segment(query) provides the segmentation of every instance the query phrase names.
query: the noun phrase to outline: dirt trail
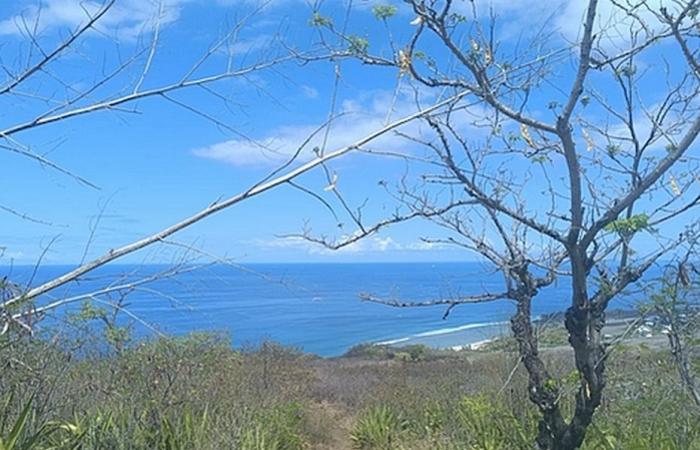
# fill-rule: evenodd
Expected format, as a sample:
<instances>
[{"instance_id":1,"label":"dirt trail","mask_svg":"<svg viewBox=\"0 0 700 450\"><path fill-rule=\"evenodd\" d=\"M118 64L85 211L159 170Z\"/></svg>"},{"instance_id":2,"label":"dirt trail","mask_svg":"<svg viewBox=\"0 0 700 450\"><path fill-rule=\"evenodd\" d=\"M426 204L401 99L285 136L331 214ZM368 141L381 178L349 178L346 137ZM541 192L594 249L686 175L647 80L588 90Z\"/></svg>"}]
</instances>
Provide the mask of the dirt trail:
<instances>
[{"instance_id":1,"label":"dirt trail","mask_svg":"<svg viewBox=\"0 0 700 450\"><path fill-rule=\"evenodd\" d=\"M350 435L354 420L353 416L340 406L325 402L314 404L311 408L312 420L318 424L318 429L324 430L323 442L313 445L310 450L352 450Z\"/></svg>"},{"instance_id":2,"label":"dirt trail","mask_svg":"<svg viewBox=\"0 0 700 450\"><path fill-rule=\"evenodd\" d=\"M314 441L318 443L311 446L311 450L352 450L351 432L355 422L360 400L369 392L376 383L380 383L384 379L382 369L397 364L393 361L376 361L359 358L327 359L320 359L312 363L315 374L315 380L312 387L312 397L316 399L310 410L310 424L318 433Z\"/></svg>"}]
</instances>

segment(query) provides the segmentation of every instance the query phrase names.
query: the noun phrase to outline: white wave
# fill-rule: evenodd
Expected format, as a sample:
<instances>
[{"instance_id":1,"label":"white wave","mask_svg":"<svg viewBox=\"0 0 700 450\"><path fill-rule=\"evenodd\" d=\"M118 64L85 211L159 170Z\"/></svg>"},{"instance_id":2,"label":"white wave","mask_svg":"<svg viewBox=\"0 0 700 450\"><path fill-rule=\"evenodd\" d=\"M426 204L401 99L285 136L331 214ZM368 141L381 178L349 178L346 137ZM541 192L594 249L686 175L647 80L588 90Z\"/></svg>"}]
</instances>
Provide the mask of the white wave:
<instances>
[{"instance_id":1,"label":"white wave","mask_svg":"<svg viewBox=\"0 0 700 450\"><path fill-rule=\"evenodd\" d=\"M375 345L393 345L419 338L438 336L454 333L470 329L485 328L506 325L510 322L504 321L499 322L490 322L466 324L461 326L437 329L412 335L405 337L393 339L375 343Z\"/></svg>"},{"instance_id":2,"label":"white wave","mask_svg":"<svg viewBox=\"0 0 700 450\"><path fill-rule=\"evenodd\" d=\"M509 322L488 322L486 323L480 323L468 324L458 327L444 328L421 333L411 336L411 338L436 336L453 333L470 329L490 327L501 325L505 325Z\"/></svg>"},{"instance_id":3,"label":"white wave","mask_svg":"<svg viewBox=\"0 0 700 450\"><path fill-rule=\"evenodd\" d=\"M401 338L390 340L375 343L374 345L392 345L410 340L410 337L403 337L405 338Z\"/></svg>"},{"instance_id":4,"label":"white wave","mask_svg":"<svg viewBox=\"0 0 700 450\"><path fill-rule=\"evenodd\" d=\"M493 339L487 339L479 341L469 344L468 347L472 350L478 350L493 341Z\"/></svg>"}]
</instances>

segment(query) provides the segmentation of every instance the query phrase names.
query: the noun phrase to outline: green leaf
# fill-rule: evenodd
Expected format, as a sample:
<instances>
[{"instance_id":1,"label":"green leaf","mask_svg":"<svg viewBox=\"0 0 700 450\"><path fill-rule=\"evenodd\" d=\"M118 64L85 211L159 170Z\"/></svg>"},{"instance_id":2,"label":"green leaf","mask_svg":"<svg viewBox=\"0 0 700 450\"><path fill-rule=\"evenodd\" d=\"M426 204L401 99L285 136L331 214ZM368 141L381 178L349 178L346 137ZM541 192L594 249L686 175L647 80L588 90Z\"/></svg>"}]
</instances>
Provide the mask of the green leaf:
<instances>
[{"instance_id":1,"label":"green leaf","mask_svg":"<svg viewBox=\"0 0 700 450\"><path fill-rule=\"evenodd\" d=\"M376 19L381 20L386 20L394 16L397 12L397 8L392 5L377 5L372 8L372 12Z\"/></svg>"},{"instance_id":2,"label":"green leaf","mask_svg":"<svg viewBox=\"0 0 700 450\"><path fill-rule=\"evenodd\" d=\"M609 156L614 157L621 152L621 147L615 144L611 144L606 147L607 152Z\"/></svg>"},{"instance_id":3,"label":"green leaf","mask_svg":"<svg viewBox=\"0 0 700 450\"><path fill-rule=\"evenodd\" d=\"M550 160L549 156L545 154L540 154L542 155L538 155L534 156L531 158L532 162L536 163L543 164L550 161Z\"/></svg>"},{"instance_id":4,"label":"green leaf","mask_svg":"<svg viewBox=\"0 0 700 450\"><path fill-rule=\"evenodd\" d=\"M360 55L366 54L369 46L369 42L367 39L353 35L348 36L349 45L348 50L352 53Z\"/></svg>"},{"instance_id":5,"label":"green leaf","mask_svg":"<svg viewBox=\"0 0 700 450\"><path fill-rule=\"evenodd\" d=\"M6 441L3 441L0 437L0 450L15 450L17 442L23 432L26 425L33 401L33 395L27 403L21 412L8 436Z\"/></svg>"},{"instance_id":6,"label":"green leaf","mask_svg":"<svg viewBox=\"0 0 700 450\"><path fill-rule=\"evenodd\" d=\"M449 22L454 25L466 22L468 18L464 15L457 13L452 13L448 18Z\"/></svg>"},{"instance_id":7,"label":"green leaf","mask_svg":"<svg viewBox=\"0 0 700 450\"><path fill-rule=\"evenodd\" d=\"M102 319L107 316L107 311L103 308L97 307L90 301L86 301L81 304L81 308L79 312L74 315L74 319L78 321L87 321L99 319Z\"/></svg>"},{"instance_id":8,"label":"green leaf","mask_svg":"<svg viewBox=\"0 0 700 450\"><path fill-rule=\"evenodd\" d=\"M640 214L634 215L629 218L616 220L608 224L605 228L607 231L616 232L622 235L628 236L645 229L649 229L649 217L645 212Z\"/></svg>"},{"instance_id":9,"label":"green leaf","mask_svg":"<svg viewBox=\"0 0 700 450\"><path fill-rule=\"evenodd\" d=\"M630 78L634 76L635 75L637 70L636 66L630 64L625 67L623 67L617 70L617 73L622 76Z\"/></svg>"},{"instance_id":10,"label":"green leaf","mask_svg":"<svg viewBox=\"0 0 700 450\"><path fill-rule=\"evenodd\" d=\"M309 25L317 27L329 27L333 25L332 19L324 16L317 12L314 12L310 20L309 21Z\"/></svg>"}]
</instances>

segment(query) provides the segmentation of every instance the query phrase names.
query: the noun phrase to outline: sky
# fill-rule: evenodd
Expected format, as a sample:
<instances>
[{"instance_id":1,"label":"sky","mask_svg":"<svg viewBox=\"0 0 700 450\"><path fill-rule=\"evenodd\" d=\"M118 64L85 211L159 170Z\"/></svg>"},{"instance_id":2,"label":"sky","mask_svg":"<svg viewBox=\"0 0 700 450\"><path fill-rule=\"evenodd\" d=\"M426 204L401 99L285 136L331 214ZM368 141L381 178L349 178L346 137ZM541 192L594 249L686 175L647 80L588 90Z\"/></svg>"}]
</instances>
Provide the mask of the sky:
<instances>
[{"instance_id":1,"label":"sky","mask_svg":"<svg viewBox=\"0 0 700 450\"><path fill-rule=\"evenodd\" d=\"M241 77L174 92L167 98L156 96L106 111L75 117L14 135L10 144L28 148L70 171L71 176L11 151L0 150L0 242L3 264L75 264L158 231L221 199L243 191L278 167L306 138L326 122L330 111L344 114L333 121L325 143L326 151L340 148L415 110L407 80L394 70L368 67L348 60L301 63L291 61ZM30 121L96 83L133 57L133 64L74 104L78 106L128 93L138 84L145 90L178 82L221 37L236 29L230 40L195 70L194 77L220 73L229 63L241 67L285 54L285 48L313 49L320 36L308 23L315 9L342 25L349 7L345 0L327 0L316 5L300 0L271 0L263 6L247 0L118 0L97 27L19 89L0 98L0 122L2 129ZM242 262L305 262L459 261L477 258L461 248L424 242L423 237L445 237L444 231L423 221L398 225L337 252L290 236L309 228L315 233L343 237L355 231L347 216L336 219L318 199L287 184L211 217L172 238L215 258L230 258ZM101 7L98 0L19 0L0 4L0 58L10 73L41 57L28 41L27 30L36 30L42 49L52 48ZM548 49L572 49L580 33L584 2L497 0L477 3L484 19L490 10L497 14L503 53L528 53L527 38L542 28L549 32ZM416 175L402 160L352 154L331 163L327 169L353 208L367 201L364 213L369 223L393 212L395 203L381 185L399 183L406 174ZM366 38L372 51L392 58L391 41L404 44L414 30L412 13L398 1L354 0L346 27L352 34ZM551 119L544 105L567 90L574 68L565 60L551 76L552 86L542 86L534 95L535 115ZM157 246L127 257L123 262L168 262L183 255L183 247ZM327 188L329 180L323 171L317 170L298 179L300 184L338 207ZM528 174L533 196L542 190L540 168L516 160L507 167L510 172ZM421 152L404 139L390 134L374 145L384 151ZM387 26L373 16L371 7L393 3L399 8ZM611 2L601 2L602 23L608 26L617 20ZM624 48L623 39L611 33L606 46ZM663 45L655 52L674 61L678 56ZM426 104L436 99L435 92L420 92ZM308 146L324 147L323 131ZM402 130L420 135L420 126L411 124ZM469 2L456 2L455 10L467 12ZM551 173L558 175L562 162L552 162ZM151 58L150 43L156 33L159 39ZM660 80L651 76L641 82L653 86ZM306 150L298 161L308 161L313 155ZM436 42L426 46L440 57ZM480 130L470 129L471 137L478 140Z\"/></svg>"}]
</instances>

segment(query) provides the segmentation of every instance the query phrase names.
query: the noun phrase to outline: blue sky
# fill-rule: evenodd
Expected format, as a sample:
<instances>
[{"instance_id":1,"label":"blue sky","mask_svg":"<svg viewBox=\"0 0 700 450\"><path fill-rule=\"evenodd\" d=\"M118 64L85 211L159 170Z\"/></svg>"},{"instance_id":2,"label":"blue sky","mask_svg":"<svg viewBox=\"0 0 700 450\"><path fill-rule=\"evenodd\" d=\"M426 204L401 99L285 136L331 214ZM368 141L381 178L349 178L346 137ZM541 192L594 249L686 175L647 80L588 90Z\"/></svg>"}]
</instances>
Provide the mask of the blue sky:
<instances>
[{"instance_id":1,"label":"blue sky","mask_svg":"<svg viewBox=\"0 0 700 450\"><path fill-rule=\"evenodd\" d=\"M74 118L16 135L18 141L100 187L94 190L72 178L13 153L0 151L0 205L40 220L36 224L0 210L0 246L5 247L3 263L34 264L47 247L45 263L74 263L160 230L219 199L242 191L274 169L307 135L327 119L334 90L336 63L320 62L302 66L292 62L242 78L218 83L212 87L231 98L229 105L207 91L195 88L174 93L173 98L226 123L225 129L162 98L147 99L125 107L136 111L110 111ZM282 235L301 232L306 224L319 233L342 235L353 228L341 228L320 202L296 190L285 186L219 213L175 237L212 254L244 262L339 261L451 261L476 258L460 249L425 244L420 237L442 235L440 230L421 221L396 226L343 251L333 252ZM119 0L97 32L91 33L51 67L26 86L26 91L57 101L99 78L135 52L146 49L160 5L146 0ZM218 38L257 6L245 0L166 0L163 6L159 45L143 88L176 82ZM338 148L382 126L389 117L397 118L415 110L406 91L397 88L398 72L345 61L336 66L340 73L336 110L349 113L335 122L329 134L328 149ZM273 0L248 21L230 47L198 70L203 76L221 70L230 54L237 65L281 54L279 39L296 48L307 48L318 39L316 31L307 25L314 6L301 0ZM43 0L41 10L33 0L19 0L0 4L0 33L5 44L0 51L4 64L14 67L28 57L26 38L18 28L22 18L38 24L42 45L49 48L85 19L85 10L93 11L99 3L70 0ZM499 13L504 52L526 52L521 43L542 23L551 32L550 49L570 48L577 37L583 13L581 2L498 0L481 6ZM330 165L350 203L356 206L368 198L367 218L379 219L395 207L378 182L398 183L407 169L402 161L352 154ZM374 53L392 55L384 25L372 16L371 7L386 1L355 0L348 29L367 38ZM0 98L2 128L31 119L47 109L47 102L21 94ZM535 93L536 116L551 118L544 105L567 90L573 67L564 61L551 76L552 86L544 86ZM93 101L132 87L146 60L143 56L135 66L94 94ZM413 31L410 12L395 1L400 10L389 26L394 40L403 44ZM129 257L126 261L165 262L180 252L158 246ZM508 167L511 172L530 173L532 196L542 189L540 168L524 161L513 161ZM301 184L325 197L327 180L320 170L300 178ZM339 0L325 0L319 9L340 24L347 4ZM405 141L391 135L378 144L385 150L416 152ZM603 22L612 20L611 4L602 2ZM242 135L279 151L283 156L264 151ZM561 161L553 161L549 170L556 177L561 171ZM678 57L662 45L656 52L672 59ZM652 75L641 82L653 87L659 80ZM610 37L609 46L624 45ZM417 124L406 131L420 133ZM56 79L65 80L68 87L56 83Z\"/></svg>"}]
</instances>

